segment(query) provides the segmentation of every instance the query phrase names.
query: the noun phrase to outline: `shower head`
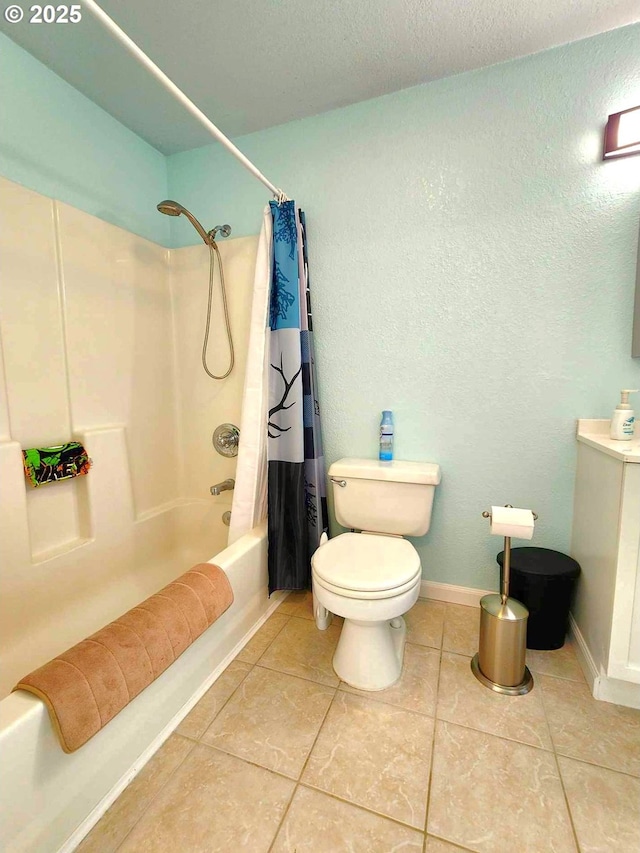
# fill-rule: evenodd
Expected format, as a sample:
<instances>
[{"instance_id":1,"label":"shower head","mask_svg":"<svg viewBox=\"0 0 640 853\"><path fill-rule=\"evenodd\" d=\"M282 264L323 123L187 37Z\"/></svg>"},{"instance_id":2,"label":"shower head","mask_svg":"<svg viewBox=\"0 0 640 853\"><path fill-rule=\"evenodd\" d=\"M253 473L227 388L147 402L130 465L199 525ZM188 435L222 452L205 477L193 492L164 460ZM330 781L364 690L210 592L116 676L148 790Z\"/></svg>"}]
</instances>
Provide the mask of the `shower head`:
<instances>
[{"instance_id":1,"label":"shower head","mask_svg":"<svg viewBox=\"0 0 640 853\"><path fill-rule=\"evenodd\" d=\"M162 213L167 215L174 216L178 216L182 213L184 209L181 205L176 202L172 200L164 200L157 205L157 210Z\"/></svg>"},{"instance_id":2,"label":"shower head","mask_svg":"<svg viewBox=\"0 0 640 853\"><path fill-rule=\"evenodd\" d=\"M210 246L213 241L213 237L210 237L196 218L190 211L176 201L167 199L159 203L157 206L158 211L166 215L177 216L184 214L189 220L205 243Z\"/></svg>"}]
</instances>

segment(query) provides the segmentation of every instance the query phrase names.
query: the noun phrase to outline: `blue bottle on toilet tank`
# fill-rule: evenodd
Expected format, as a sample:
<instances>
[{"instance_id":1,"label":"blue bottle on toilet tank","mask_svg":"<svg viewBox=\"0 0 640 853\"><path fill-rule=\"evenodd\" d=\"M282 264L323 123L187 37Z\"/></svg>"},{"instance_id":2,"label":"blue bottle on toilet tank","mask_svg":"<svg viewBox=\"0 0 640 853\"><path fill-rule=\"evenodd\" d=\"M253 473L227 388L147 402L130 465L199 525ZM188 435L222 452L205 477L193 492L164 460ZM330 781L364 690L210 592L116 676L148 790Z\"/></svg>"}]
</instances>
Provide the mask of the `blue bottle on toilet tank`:
<instances>
[{"instance_id":1,"label":"blue bottle on toilet tank","mask_svg":"<svg viewBox=\"0 0 640 853\"><path fill-rule=\"evenodd\" d=\"M393 445L394 433L393 412L385 409L382 413L382 418L380 426L379 460L385 462L390 462L393 458Z\"/></svg>"}]
</instances>

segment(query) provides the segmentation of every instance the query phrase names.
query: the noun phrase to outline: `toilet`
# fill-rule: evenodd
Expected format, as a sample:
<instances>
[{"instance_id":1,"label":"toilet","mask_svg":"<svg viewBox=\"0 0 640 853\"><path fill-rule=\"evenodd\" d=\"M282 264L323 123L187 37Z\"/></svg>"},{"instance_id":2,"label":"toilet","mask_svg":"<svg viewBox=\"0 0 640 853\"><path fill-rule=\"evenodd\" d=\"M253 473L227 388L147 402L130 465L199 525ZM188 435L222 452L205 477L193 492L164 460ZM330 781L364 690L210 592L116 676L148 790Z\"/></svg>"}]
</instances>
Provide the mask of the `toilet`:
<instances>
[{"instance_id":1,"label":"toilet","mask_svg":"<svg viewBox=\"0 0 640 853\"><path fill-rule=\"evenodd\" d=\"M420 596L421 564L417 550L402 536L422 536L429 531L435 488L440 481L440 466L433 463L396 461L386 462L364 459L344 458L331 465L329 472L337 521L351 530L321 544L312 557L312 576L316 624L321 630L328 625L327 612L344 617L344 623L333 661L333 668L341 680L358 689L374 691L388 688L401 677L406 629L403 617Z\"/></svg>"}]
</instances>

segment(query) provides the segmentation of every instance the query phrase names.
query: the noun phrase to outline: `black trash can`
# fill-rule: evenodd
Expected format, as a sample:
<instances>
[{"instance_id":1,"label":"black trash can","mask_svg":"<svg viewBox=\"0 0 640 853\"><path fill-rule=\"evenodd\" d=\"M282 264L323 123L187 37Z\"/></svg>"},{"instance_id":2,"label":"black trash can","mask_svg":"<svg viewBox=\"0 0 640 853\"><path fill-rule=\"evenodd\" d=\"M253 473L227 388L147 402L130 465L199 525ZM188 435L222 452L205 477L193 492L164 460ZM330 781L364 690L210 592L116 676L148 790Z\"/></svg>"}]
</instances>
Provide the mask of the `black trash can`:
<instances>
[{"instance_id":1,"label":"black trash can","mask_svg":"<svg viewBox=\"0 0 640 853\"><path fill-rule=\"evenodd\" d=\"M579 564L569 556L553 550L535 547L520 547L511 549L510 596L523 603L529 611L527 627L527 648L541 650L553 650L561 648L564 644L568 626L569 609L575 584L581 570ZM502 569L504 557L504 551L497 554L497 561Z\"/></svg>"}]
</instances>

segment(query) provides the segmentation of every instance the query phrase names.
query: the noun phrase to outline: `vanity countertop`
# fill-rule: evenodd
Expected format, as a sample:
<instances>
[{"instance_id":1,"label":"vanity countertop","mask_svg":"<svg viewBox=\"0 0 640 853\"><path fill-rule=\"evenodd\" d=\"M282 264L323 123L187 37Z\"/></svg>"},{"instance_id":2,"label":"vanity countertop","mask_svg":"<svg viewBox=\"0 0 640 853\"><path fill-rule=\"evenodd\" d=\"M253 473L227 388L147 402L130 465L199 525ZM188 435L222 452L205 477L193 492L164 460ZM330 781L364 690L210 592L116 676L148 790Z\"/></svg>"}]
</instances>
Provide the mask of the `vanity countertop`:
<instances>
[{"instance_id":1,"label":"vanity countertop","mask_svg":"<svg viewBox=\"0 0 640 853\"><path fill-rule=\"evenodd\" d=\"M577 440L624 462L640 463L640 438L637 425L635 436L631 441L622 441L609 438L610 419L577 419Z\"/></svg>"}]
</instances>

